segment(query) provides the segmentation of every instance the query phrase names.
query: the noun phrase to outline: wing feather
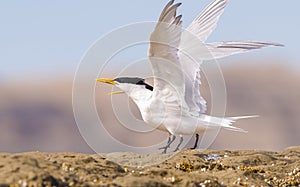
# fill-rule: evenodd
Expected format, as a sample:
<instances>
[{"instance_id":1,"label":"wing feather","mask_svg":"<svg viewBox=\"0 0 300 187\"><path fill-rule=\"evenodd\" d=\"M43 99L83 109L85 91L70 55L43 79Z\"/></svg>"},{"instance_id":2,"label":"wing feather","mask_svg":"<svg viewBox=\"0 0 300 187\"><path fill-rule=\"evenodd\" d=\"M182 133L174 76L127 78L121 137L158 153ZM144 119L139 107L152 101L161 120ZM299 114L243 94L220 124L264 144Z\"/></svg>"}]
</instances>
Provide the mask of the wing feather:
<instances>
[{"instance_id":1,"label":"wing feather","mask_svg":"<svg viewBox=\"0 0 300 187\"><path fill-rule=\"evenodd\" d=\"M202 55L199 53L204 46L203 44L215 28L219 19L225 8L227 4L227 0L215 0L204 9L192 22L182 34L182 41L179 47L182 51L186 51L190 53L195 57L201 57L192 59L188 57L184 53L179 53L180 61L184 71L185 75L185 100L189 108L189 112L193 115L197 116L201 114L201 113L205 113L207 108L205 99L201 96L200 89L199 90L201 83L200 78L200 68L202 61ZM206 48L207 55L210 54Z\"/></svg>"},{"instance_id":2,"label":"wing feather","mask_svg":"<svg viewBox=\"0 0 300 187\"><path fill-rule=\"evenodd\" d=\"M175 111L182 112L183 110L187 110L187 106L184 100L184 80L181 65L179 61L178 52L178 48L181 40L182 24L182 15L176 15L176 12L181 3L172 4L175 2L171 0L166 6L163 10L159 18L159 21L151 35L150 40L150 44L148 54L149 60L150 60L154 77L154 81L153 98L159 98L159 100L164 102L165 109Z\"/></svg>"},{"instance_id":3,"label":"wing feather","mask_svg":"<svg viewBox=\"0 0 300 187\"><path fill-rule=\"evenodd\" d=\"M192 22L187 28L187 30L195 35L204 43L216 27L217 23L225 8L228 2L227 0L215 0L204 9Z\"/></svg>"},{"instance_id":4,"label":"wing feather","mask_svg":"<svg viewBox=\"0 0 300 187\"><path fill-rule=\"evenodd\" d=\"M210 43L206 44L208 49L212 55L209 55L215 59L226 57L231 55L236 54L247 52L251 50L259 49L264 47L273 46L284 46L284 45L276 43L269 42L253 41L233 41L229 42L220 42Z\"/></svg>"},{"instance_id":5,"label":"wing feather","mask_svg":"<svg viewBox=\"0 0 300 187\"><path fill-rule=\"evenodd\" d=\"M171 0L165 7L160 15L159 20L150 38L150 44L148 54L152 67L154 78L154 88L153 93L167 101L169 97L173 99L170 100L169 107L175 100L180 102L172 106L179 106L186 107L189 113L193 115L198 116L206 112L206 102L200 93L199 87L201 83L200 78L200 67L203 61L220 58L269 46L282 46L281 44L253 41L229 42L221 42L205 44L204 43L215 28L219 19L223 12L229 0L215 0L204 9L193 21L183 33L181 29L182 25L182 16L176 14L177 10L181 3L174 4L174 0ZM171 87L177 89L169 92L173 97L160 95L163 92L172 90ZM177 97L171 94L177 92ZM183 98L184 103L181 102Z\"/></svg>"},{"instance_id":6,"label":"wing feather","mask_svg":"<svg viewBox=\"0 0 300 187\"><path fill-rule=\"evenodd\" d=\"M205 44L204 43L207 39L211 33L216 27L217 23L225 8L228 2L227 0L215 0L209 5L205 9L199 16L195 18L191 24L188 27L182 34L181 42L179 48L181 50L190 53L193 59L189 58L189 57L180 51L179 56L181 64L185 73L185 99L190 111L194 115L199 115L202 113L206 112L206 102L202 97L199 88L200 83L201 85L200 77L201 65L204 60L209 60L221 58L240 53L247 52L251 50L258 49L269 46L284 46L276 43L253 41L225 42L221 42Z\"/></svg>"}]
</instances>

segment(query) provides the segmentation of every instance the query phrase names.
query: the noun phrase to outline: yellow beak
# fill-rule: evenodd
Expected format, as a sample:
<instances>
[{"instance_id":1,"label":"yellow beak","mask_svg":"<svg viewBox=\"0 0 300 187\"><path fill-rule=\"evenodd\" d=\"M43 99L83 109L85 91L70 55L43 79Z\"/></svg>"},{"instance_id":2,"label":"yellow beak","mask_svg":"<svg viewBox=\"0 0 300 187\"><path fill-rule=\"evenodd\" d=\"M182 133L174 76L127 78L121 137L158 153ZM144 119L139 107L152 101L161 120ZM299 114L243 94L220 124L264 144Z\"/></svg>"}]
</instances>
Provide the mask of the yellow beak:
<instances>
[{"instance_id":1,"label":"yellow beak","mask_svg":"<svg viewBox=\"0 0 300 187\"><path fill-rule=\"evenodd\" d=\"M107 95L119 94L122 94L126 92L122 91L117 91L115 92L111 92Z\"/></svg>"},{"instance_id":2,"label":"yellow beak","mask_svg":"<svg viewBox=\"0 0 300 187\"><path fill-rule=\"evenodd\" d=\"M101 82L114 85L117 83L113 80L115 79L107 78L100 78L96 79L97 82Z\"/></svg>"},{"instance_id":3,"label":"yellow beak","mask_svg":"<svg viewBox=\"0 0 300 187\"><path fill-rule=\"evenodd\" d=\"M113 80L115 79L107 78L99 78L95 80L98 82L100 82L114 85L117 83ZM119 94L122 94L126 92L121 91L117 91L115 92L111 92L107 95Z\"/></svg>"}]
</instances>

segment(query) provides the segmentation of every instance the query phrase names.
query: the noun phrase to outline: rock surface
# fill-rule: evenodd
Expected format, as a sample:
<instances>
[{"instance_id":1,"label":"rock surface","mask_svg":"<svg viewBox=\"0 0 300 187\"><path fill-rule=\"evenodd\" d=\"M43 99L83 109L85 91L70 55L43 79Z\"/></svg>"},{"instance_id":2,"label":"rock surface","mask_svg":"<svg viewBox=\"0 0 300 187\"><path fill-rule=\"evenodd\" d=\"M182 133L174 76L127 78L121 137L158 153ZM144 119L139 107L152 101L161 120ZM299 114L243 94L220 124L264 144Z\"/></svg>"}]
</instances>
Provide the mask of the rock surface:
<instances>
[{"instance_id":1,"label":"rock surface","mask_svg":"<svg viewBox=\"0 0 300 187\"><path fill-rule=\"evenodd\" d=\"M140 155L130 153L117 153L102 155L96 154L92 155L72 153L47 153L35 152L14 154L4 153L0 153L0 187L13 186L204 186L300 186L300 147L291 147L279 152L257 151L253 150L249 151L223 151L201 150L184 150L174 155L168 154L172 157L162 162L151 165L151 163L158 159L163 159L169 155L156 154ZM136 161L135 157L143 157L145 162L144 166L140 165L136 165Z\"/></svg>"}]
</instances>

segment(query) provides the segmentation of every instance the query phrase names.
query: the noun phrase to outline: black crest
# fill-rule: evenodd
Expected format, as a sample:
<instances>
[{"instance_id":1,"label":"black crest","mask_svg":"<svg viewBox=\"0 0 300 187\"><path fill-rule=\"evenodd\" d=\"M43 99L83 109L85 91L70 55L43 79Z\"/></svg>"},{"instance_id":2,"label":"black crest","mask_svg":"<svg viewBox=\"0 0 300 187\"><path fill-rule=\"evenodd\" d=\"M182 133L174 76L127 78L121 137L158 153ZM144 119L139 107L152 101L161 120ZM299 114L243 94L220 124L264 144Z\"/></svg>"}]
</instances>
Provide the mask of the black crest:
<instances>
[{"instance_id":1,"label":"black crest","mask_svg":"<svg viewBox=\"0 0 300 187\"><path fill-rule=\"evenodd\" d=\"M146 83L145 84L145 80L141 78L135 77L122 77L114 79L114 81L121 83L135 84L138 85L145 85L145 88L149 90L153 91L153 87L150 85Z\"/></svg>"}]
</instances>

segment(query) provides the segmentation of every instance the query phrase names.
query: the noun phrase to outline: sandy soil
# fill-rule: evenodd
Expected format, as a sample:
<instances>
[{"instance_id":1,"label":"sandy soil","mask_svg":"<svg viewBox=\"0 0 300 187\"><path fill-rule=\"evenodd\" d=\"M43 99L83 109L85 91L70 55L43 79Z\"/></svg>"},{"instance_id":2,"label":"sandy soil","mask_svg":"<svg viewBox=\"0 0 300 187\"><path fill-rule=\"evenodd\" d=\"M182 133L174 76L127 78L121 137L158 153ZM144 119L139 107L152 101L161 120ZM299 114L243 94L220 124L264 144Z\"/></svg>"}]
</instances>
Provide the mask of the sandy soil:
<instances>
[{"instance_id":1,"label":"sandy soil","mask_svg":"<svg viewBox=\"0 0 300 187\"><path fill-rule=\"evenodd\" d=\"M173 155L150 154L146 155L139 155L131 153L115 153L103 155L92 154L94 155L71 153L50 153L34 152L14 154L4 153L0 153L0 187L13 186L203 186L277 186L300 186L300 147L291 147L279 152L257 151L253 150L249 151L237 151L185 150ZM143 158L147 166L142 166L136 163L136 157ZM159 164L151 165L156 159L160 160L171 155L172 157ZM114 160L121 164L116 163L110 160Z\"/></svg>"}]
</instances>

